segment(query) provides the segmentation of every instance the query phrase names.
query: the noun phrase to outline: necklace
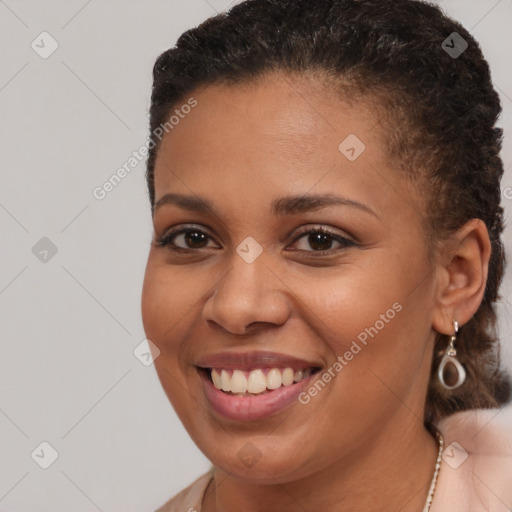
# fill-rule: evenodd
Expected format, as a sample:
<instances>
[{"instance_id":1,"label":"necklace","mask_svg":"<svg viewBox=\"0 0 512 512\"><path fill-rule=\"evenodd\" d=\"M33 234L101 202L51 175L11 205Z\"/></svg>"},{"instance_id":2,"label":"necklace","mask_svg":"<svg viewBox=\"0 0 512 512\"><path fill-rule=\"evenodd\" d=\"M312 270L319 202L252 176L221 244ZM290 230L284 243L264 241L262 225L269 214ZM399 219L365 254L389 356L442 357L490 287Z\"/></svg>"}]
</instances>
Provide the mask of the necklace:
<instances>
[{"instance_id":1,"label":"necklace","mask_svg":"<svg viewBox=\"0 0 512 512\"><path fill-rule=\"evenodd\" d=\"M429 512L430 510L434 495L437 480L441 463L444 441L442 436L440 432L436 428L436 438L439 444L438 456L436 461L434 474L432 479L427 498L426 502L423 509L423 512Z\"/></svg>"}]
</instances>

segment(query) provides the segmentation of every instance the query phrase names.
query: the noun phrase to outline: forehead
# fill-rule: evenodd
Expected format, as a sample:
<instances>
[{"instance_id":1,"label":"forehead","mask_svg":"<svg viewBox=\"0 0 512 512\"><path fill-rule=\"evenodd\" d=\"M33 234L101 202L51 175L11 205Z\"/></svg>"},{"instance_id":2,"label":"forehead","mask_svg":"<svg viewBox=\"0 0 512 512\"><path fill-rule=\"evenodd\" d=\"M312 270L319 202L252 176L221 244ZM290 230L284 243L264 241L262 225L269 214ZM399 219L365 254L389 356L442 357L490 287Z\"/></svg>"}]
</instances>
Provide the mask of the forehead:
<instances>
[{"instance_id":1,"label":"forehead","mask_svg":"<svg viewBox=\"0 0 512 512\"><path fill-rule=\"evenodd\" d=\"M192 192L214 198L220 195L234 201L237 197L249 203L267 197L269 205L273 196L306 193L314 188L316 193L338 191L375 201L378 210L380 201L390 200L398 185L386 187L384 182L398 179L398 173L387 158L377 111L372 104L348 95L344 96L318 81L294 75L271 74L254 82L233 85L215 84L195 90L183 101L183 105L192 97L197 103L162 140L155 166L155 182L156 200L169 191ZM172 109L181 109L178 103Z\"/></svg>"}]
</instances>

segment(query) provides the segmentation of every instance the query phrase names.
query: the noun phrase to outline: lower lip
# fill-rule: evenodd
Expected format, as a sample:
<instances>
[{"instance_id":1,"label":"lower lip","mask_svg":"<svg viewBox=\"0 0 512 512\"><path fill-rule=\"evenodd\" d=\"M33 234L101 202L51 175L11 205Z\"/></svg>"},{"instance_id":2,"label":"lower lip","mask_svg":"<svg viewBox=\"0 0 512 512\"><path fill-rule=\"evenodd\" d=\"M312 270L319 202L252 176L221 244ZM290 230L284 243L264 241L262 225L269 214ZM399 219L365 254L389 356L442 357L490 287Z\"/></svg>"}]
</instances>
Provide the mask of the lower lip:
<instances>
[{"instance_id":1,"label":"lower lip","mask_svg":"<svg viewBox=\"0 0 512 512\"><path fill-rule=\"evenodd\" d=\"M230 419L242 421L252 421L273 415L282 411L293 403L298 401L298 397L303 390L316 375L316 373L298 382L291 385L281 387L264 394L249 396L241 396L231 395L220 390L215 387L204 371L199 371L203 384L205 395L216 412Z\"/></svg>"}]
</instances>

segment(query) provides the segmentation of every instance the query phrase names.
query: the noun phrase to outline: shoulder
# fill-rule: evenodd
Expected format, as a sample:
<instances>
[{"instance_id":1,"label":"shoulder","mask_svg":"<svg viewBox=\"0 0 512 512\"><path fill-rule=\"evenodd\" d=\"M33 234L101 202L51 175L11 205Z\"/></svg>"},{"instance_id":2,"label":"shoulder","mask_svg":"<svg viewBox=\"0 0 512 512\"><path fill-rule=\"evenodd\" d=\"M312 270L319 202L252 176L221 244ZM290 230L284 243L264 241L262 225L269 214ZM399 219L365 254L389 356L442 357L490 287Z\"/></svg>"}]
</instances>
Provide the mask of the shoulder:
<instances>
[{"instance_id":1,"label":"shoulder","mask_svg":"<svg viewBox=\"0 0 512 512\"><path fill-rule=\"evenodd\" d=\"M154 512L200 512L202 499L208 485L213 476L214 467L212 467L188 486L179 492Z\"/></svg>"},{"instance_id":2,"label":"shoulder","mask_svg":"<svg viewBox=\"0 0 512 512\"><path fill-rule=\"evenodd\" d=\"M437 425L446 440L461 441L465 443L466 450L483 455L502 457L510 456L512 452L512 402L499 409L482 409L463 411L442 419Z\"/></svg>"},{"instance_id":3,"label":"shoulder","mask_svg":"<svg viewBox=\"0 0 512 512\"><path fill-rule=\"evenodd\" d=\"M447 510L470 512L509 510L512 506L512 403L500 409L480 409L460 412L442 419L437 425L444 437L444 447L441 466L432 507L432 512Z\"/></svg>"}]
</instances>

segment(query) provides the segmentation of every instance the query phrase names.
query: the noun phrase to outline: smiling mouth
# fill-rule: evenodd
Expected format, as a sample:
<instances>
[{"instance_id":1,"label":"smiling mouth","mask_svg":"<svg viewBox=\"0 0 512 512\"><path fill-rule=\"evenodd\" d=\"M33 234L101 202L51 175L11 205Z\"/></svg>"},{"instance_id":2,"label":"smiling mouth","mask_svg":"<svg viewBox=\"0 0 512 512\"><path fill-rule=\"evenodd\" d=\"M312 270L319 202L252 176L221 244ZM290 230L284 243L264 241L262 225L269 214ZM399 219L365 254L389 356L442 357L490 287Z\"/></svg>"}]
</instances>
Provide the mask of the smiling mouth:
<instances>
[{"instance_id":1,"label":"smiling mouth","mask_svg":"<svg viewBox=\"0 0 512 512\"><path fill-rule=\"evenodd\" d=\"M298 383L314 374L318 373L322 369L319 367L313 367L295 370L290 367L270 367L266 368L256 368L252 370L247 370L216 368L198 368L213 384L215 388L229 395L238 396L256 396L270 393L280 388L291 386Z\"/></svg>"}]
</instances>

